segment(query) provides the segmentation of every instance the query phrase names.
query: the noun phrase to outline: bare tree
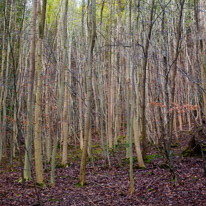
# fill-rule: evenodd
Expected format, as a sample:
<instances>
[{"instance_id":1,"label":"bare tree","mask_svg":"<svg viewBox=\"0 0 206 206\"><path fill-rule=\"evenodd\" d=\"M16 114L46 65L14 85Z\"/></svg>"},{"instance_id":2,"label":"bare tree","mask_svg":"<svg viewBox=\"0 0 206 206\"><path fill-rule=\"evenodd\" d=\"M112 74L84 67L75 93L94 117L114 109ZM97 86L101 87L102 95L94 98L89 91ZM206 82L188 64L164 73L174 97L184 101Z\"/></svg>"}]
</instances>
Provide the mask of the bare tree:
<instances>
[{"instance_id":1,"label":"bare tree","mask_svg":"<svg viewBox=\"0 0 206 206\"><path fill-rule=\"evenodd\" d=\"M89 20L88 27L88 43L89 41L88 50L88 56L87 75L87 87L86 106L87 106L86 111L85 122L84 141L82 155L81 159L80 172L80 184L83 185L85 184L85 177L86 161L87 151L89 135L89 131L91 126L90 122L91 122L90 116L91 114L91 103L92 95L91 97L92 89L92 70L93 52L95 44L96 32L96 0L92 0L88 2L88 16Z\"/></svg>"}]
</instances>

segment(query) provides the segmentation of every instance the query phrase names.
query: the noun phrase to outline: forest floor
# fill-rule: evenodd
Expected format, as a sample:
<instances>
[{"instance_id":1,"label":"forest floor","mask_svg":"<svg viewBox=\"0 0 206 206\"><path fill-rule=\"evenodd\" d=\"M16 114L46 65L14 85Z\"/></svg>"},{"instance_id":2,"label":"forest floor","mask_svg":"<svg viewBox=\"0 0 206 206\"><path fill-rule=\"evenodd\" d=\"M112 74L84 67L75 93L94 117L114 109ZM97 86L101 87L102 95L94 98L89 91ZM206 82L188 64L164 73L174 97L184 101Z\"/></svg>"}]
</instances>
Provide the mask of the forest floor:
<instances>
[{"instance_id":1,"label":"forest floor","mask_svg":"<svg viewBox=\"0 0 206 206\"><path fill-rule=\"evenodd\" d=\"M21 175L19 167L14 167L12 170L6 165L0 168L0 206L17 205L39 205L38 198L42 203L42 205L54 205L93 206L97 205L108 206L113 205L117 206L130 205L206 205L206 178L203 177L202 160L198 157L182 157L181 152L186 146L189 139L187 134L180 137L180 146L174 149L174 165L177 181L172 180L169 168L165 168L164 160L161 156L157 155L157 151L153 148L150 151L146 165L146 169L138 169L136 159L134 157L134 179L135 191L132 196L129 191L129 161L125 159L125 148L119 147L116 152L110 155L111 163L111 169L105 168L103 159L94 157L95 171L92 162L87 163L87 172L86 176L87 186L81 187L78 183L80 159L78 155L73 158L68 168L56 168L56 187L49 187L49 170L45 171L46 183L46 187L34 186L34 182L26 182L24 188L19 181Z\"/></svg>"}]
</instances>

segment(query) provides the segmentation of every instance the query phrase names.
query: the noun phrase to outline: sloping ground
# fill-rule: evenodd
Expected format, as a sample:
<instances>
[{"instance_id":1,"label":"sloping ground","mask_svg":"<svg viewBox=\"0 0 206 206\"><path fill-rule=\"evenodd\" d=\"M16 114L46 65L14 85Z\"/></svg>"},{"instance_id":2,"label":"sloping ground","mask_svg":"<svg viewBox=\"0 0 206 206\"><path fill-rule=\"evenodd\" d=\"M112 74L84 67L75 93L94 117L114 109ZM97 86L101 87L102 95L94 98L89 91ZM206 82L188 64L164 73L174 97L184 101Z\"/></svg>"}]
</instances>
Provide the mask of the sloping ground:
<instances>
[{"instance_id":1,"label":"sloping ground","mask_svg":"<svg viewBox=\"0 0 206 206\"><path fill-rule=\"evenodd\" d=\"M110 170L102 168L103 162L100 161L96 162L96 172L94 172L93 168L89 168L90 164L88 166L88 170L87 179L88 185L82 188L77 185L79 169L77 165L70 166L69 168L56 170L56 188L37 188L40 200L43 202L43 205L123 205L178 205L206 205L206 179L202 177L202 171L201 160L197 158L175 158L175 166L177 177L177 183L171 181L169 170L161 168L162 160L154 160L154 162L147 165L147 169L141 170L134 168L135 193L132 195L129 194L129 183L128 166L120 167L116 164ZM3 172L0 176L0 205L38 205L37 197L33 183L27 183L25 188L17 181L20 176L20 172Z\"/></svg>"},{"instance_id":2,"label":"sloping ground","mask_svg":"<svg viewBox=\"0 0 206 206\"><path fill-rule=\"evenodd\" d=\"M206 178L203 177L202 160L196 157L187 157L183 158L175 155L174 163L177 180L175 183L171 178L170 173L168 168L163 168L163 160L157 157L153 160L146 164L147 168L143 170L137 168L135 161L134 166L134 171L135 193L130 196L129 189L129 167L127 163L121 161L115 157L111 157L112 169L104 169L104 163L101 159L94 162L96 167L95 172L90 162L87 166L87 185L83 187L78 186L79 166L79 160L73 163L67 168L56 168L56 187L54 188L47 187L43 188L37 186L36 191L33 182L26 183L25 188L22 187L21 183L17 183L20 176L20 171L9 172L2 168L0 174L0 205L4 206L13 205L39 205L37 195L43 204L41 205L71 205L75 206L98 205L113 205L117 206L124 205L206 205ZM49 181L49 171L46 175L46 180ZM181 140L186 145L187 138Z\"/></svg>"}]
</instances>

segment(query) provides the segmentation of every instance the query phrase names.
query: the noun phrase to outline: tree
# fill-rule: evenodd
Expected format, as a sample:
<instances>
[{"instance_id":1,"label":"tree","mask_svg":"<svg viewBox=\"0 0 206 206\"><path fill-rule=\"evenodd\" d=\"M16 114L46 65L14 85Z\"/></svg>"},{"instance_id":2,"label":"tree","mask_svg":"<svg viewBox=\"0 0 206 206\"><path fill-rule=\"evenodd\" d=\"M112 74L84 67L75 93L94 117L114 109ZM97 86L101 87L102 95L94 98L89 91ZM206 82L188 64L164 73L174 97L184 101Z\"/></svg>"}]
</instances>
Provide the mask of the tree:
<instances>
[{"instance_id":1,"label":"tree","mask_svg":"<svg viewBox=\"0 0 206 206\"><path fill-rule=\"evenodd\" d=\"M163 63L165 83L164 91L165 95L166 109L166 128L167 144L166 146L167 156L169 163L170 170L173 176L174 179L175 177L175 176L173 164L173 160L171 148L171 144L170 125L170 111L169 94L169 90L168 86L169 78L169 71L168 56L167 41L165 25L166 16L165 5L165 1L163 0L161 0L162 16L162 28L161 33L162 31L163 43L162 49L163 55Z\"/></svg>"},{"instance_id":2,"label":"tree","mask_svg":"<svg viewBox=\"0 0 206 206\"><path fill-rule=\"evenodd\" d=\"M84 141L82 153L80 169L80 184L83 186L85 183L85 177L86 161L87 151L89 136L89 132L91 125L90 123L91 121L90 117L91 113L91 101L92 95L91 97L92 89L92 68L93 52L95 44L96 32L96 0L90 0L92 1L88 1L88 16L89 20L88 29L88 56L87 75L86 79L87 87L86 106L85 126L84 137Z\"/></svg>"},{"instance_id":3,"label":"tree","mask_svg":"<svg viewBox=\"0 0 206 206\"><path fill-rule=\"evenodd\" d=\"M204 22L205 18L203 12L199 9L205 7L205 2L201 0L200 1L196 0L194 0L194 6L196 25L197 33L197 37L199 41L197 43L197 50L200 49L200 52L197 51L197 57L198 67L200 67L201 77L201 85L204 90L206 87L206 80L205 82L206 76L206 70L205 51L205 42L203 39L205 32L204 32L206 27ZM202 92L203 100L202 106L203 118L205 121L206 117L206 96L205 92Z\"/></svg>"},{"instance_id":4,"label":"tree","mask_svg":"<svg viewBox=\"0 0 206 206\"><path fill-rule=\"evenodd\" d=\"M34 149L35 161L36 181L37 183L42 184L44 183L43 171L42 154L42 110L41 112L42 106L41 97L42 81L41 77L42 67L42 50L44 34L45 21L46 17L46 12L47 0L43 0L42 7L40 1L39 2L39 33L37 49L38 54L37 55L37 59L36 74L37 78L36 87L36 94L35 111L35 115L34 136Z\"/></svg>"},{"instance_id":5,"label":"tree","mask_svg":"<svg viewBox=\"0 0 206 206\"><path fill-rule=\"evenodd\" d=\"M181 30L182 20L183 11L185 0L181 0L180 2L180 6L179 19L177 27L177 39L176 44L175 55L174 59L175 58L173 62L174 63L174 67L171 81L172 82L171 91L171 98L170 102L173 103L174 103L175 93L175 88L176 82L175 82L177 71L177 62L179 54L180 45L181 41L181 32L182 34ZM172 135L173 125L173 116L174 116L172 112L171 116L170 127L170 136Z\"/></svg>"},{"instance_id":6,"label":"tree","mask_svg":"<svg viewBox=\"0 0 206 206\"><path fill-rule=\"evenodd\" d=\"M24 171L24 176L26 180L29 179L31 179L31 160L32 140L32 135L33 115L33 96L34 84L35 64L35 60L36 40L36 29L37 9L37 0L33 0L32 20L32 35L31 40L30 59L30 64L29 77L28 88L27 107L27 131L25 141L26 150L25 154Z\"/></svg>"},{"instance_id":7,"label":"tree","mask_svg":"<svg viewBox=\"0 0 206 206\"><path fill-rule=\"evenodd\" d=\"M68 84L67 86L68 81L68 77L67 60L67 43L68 45L67 38L67 20L68 4L68 0L65 0L65 7L63 19L63 31L62 42L64 46L63 55L63 65L64 69L63 71L65 74L64 94L64 98L63 117L62 128L63 140L63 144L62 161L62 165L67 166L68 162L67 147L68 149L68 100L69 102L68 93L68 88L67 90Z\"/></svg>"},{"instance_id":8,"label":"tree","mask_svg":"<svg viewBox=\"0 0 206 206\"><path fill-rule=\"evenodd\" d=\"M138 34L138 29L140 10L140 1L138 0L138 2L137 4L137 0L135 0L134 3L134 32L132 41L133 49L133 67L137 67L136 70L137 70L137 74L136 91L137 89L136 98L136 103L135 100L132 101L134 109L136 106L136 114L134 110L134 118L133 122L134 136L135 149L136 151L138 162L139 167L141 168L145 167L144 163L140 146L140 107L139 88L140 70L139 66L136 66L137 64L136 58L137 58L136 34L137 36ZM135 77L133 74L132 82L132 86L134 87L135 81ZM136 90L133 87L132 91ZM134 70L136 68L134 68L132 69ZM131 94L135 96L133 98L136 96L133 94Z\"/></svg>"},{"instance_id":9,"label":"tree","mask_svg":"<svg viewBox=\"0 0 206 206\"><path fill-rule=\"evenodd\" d=\"M155 11L155 0L152 0L151 7L149 23L149 25L148 34L146 30L144 30L146 37L146 42L144 47L144 51L143 68L142 78L141 87L141 93L142 97L141 108L141 123L142 132L141 134L142 138L142 142L143 152L142 150L143 159L147 158L146 157L147 152L146 139L147 135L146 134L146 97L146 87L147 69L146 71L148 60L148 55L150 43L151 38L152 34L152 29L154 24L153 19L153 18Z\"/></svg>"},{"instance_id":10,"label":"tree","mask_svg":"<svg viewBox=\"0 0 206 206\"><path fill-rule=\"evenodd\" d=\"M5 79L4 83L2 87L2 94L1 100L3 109L2 110L3 112L1 129L0 146L0 163L2 160L3 154L5 153L6 149L5 144L6 146L7 124L8 124L7 117L8 112L7 111L7 103L9 82L8 80L9 72L9 66L11 51L11 43L12 41L10 33L11 31L11 26L13 11L13 1L9 2L11 3L6 2L5 5L6 17L5 15L4 22L4 32L9 34L7 41L6 40L7 44L4 45L3 53L2 64L2 80L5 73Z\"/></svg>"}]
</instances>

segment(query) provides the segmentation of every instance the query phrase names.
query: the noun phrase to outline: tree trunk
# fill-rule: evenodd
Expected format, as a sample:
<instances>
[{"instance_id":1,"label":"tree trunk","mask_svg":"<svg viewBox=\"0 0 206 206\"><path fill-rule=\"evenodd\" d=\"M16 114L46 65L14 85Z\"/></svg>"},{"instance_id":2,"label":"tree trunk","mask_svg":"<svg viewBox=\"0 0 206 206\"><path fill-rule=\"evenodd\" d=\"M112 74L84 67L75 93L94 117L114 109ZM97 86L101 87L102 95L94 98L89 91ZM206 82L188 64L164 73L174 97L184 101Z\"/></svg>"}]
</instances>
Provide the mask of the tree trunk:
<instances>
[{"instance_id":1,"label":"tree trunk","mask_svg":"<svg viewBox=\"0 0 206 206\"><path fill-rule=\"evenodd\" d=\"M143 68L142 81L141 88L142 94L141 92L142 97L141 110L141 117L142 139L142 145L143 149L142 153L143 155L143 159L147 158L146 157L147 152L146 137L147 139L146 130L146 77L147 71L146 71L148 59L149 46L152 33L153 23L153 15L155 11L155 0L152 0L150 18L150 22L148 35L146 39L146 44L144 48L144 53Z\"/></svg>"},{"instance_id":2,"label":"tree trunk","mask_svg":"<svg viewBox=\"0 0 206 206\"><path fill-rule=\"evenodd\" d=\"M93 54L93 50L95 45L96 31L96 0L91 0L88 10L89 19L88 30L88 40L89 44L88 53L88 60L87 75L86 80L87 86L86 109L85 124L84 141L82 155L81 159L80 172L80 184L83 186L85 183L85 177L86 161L87 151L89 136L90 125L91 105L92 95L91 97L92 89L92 68Z\"/></svg>"},{"instance_id":3,"label":"tree trunk","mask_svg":"<svg viewBox=\"0 0 206 206\"><path fill-rule=\"evenodd\" d=\"M31 178L31 157L32 143L32 139L33 111L33 96L34 84L35 64L35 59L36 37L36 29L37 9L37 0L33 0L32 21L32 30L31 43L30 60L29 79L28 83L28 87L27 106L27 122L25 144L25 151L24 170L24 176L26 180L32 179Z\"/></svg>"},{"instance_id":4,"label":"tree trunk","mask_svg":"<svg viewBox=\"0 0 206 206\"><path fill-rule=\"evenodd\" d=\"M63 19L63 42L62 40L64 48L63 55L63 65L64 69L63 71L65 74L64 95L64 99L63 114L62 118L63 118L62 126L63 144L62 161L62 165L67 166L68 162L68 123L68 100L69 102L68 93L68 88L67 90L68 84L67 86L69 78L68 77L67 58L67 26L68 0L65 0L65 7Z\"/></svg>"},{"instance_id":5,"label":"tree trunk","mask_svg":"<svg viewBox=\"0 0 206 206\"><path fill-rule=\"evenodd\" d=\"M42 155L42 106L41 97L42 81L41 77L42 69L42 53L43 53L42 49L42 45L44 34L44 28L45 24L46 12L47 0L43 0L43 2L42 9L39 9L41 13L39 15L39 33L38 46L37 65L36 69L37 81L36 95L35 110L35 116L34 137L34 148L35 162L36 182L40 184L44 184L43 168ZM39 0L39 8L41 7L40 2Z\"/></svg>"},{"instance_id":6,"label":"tree trunk","mask_svg":"<svg viewBox=\"0 0 206 206\"><path fill-rule=\"evenodd\" d=\"M178 59L181 40L181 32L182 34L181 29L182 21L183 11L185 0L180 0L180 11L179 20L177 28L177 39L175 53L175 58L173 62L174 62L174 68L171 81L172 86L171 87L171 104L174 104L175 98L175 87L176 83L175 79L176 81L177 67L177 61ZM172 136L173 125L174 121L173 122L174 117L174 113L172 111L171 115L170 128L170 136Z\"/></svg>"}]
</instances>

